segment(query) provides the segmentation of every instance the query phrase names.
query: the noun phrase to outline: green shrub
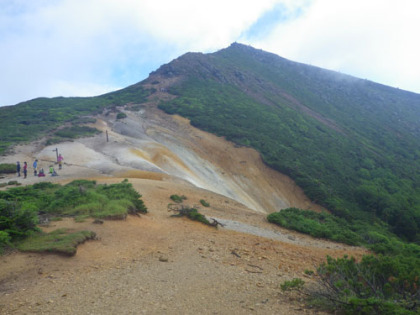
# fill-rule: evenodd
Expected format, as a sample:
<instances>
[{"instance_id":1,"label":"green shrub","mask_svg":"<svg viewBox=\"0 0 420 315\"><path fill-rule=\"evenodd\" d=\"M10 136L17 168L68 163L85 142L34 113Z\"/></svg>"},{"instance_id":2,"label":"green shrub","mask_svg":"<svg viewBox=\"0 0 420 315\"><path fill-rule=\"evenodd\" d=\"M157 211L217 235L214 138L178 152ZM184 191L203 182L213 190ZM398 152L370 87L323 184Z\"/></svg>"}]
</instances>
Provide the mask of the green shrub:
<instances>
[{"instance_id":1,"label":"green shrub","mask_svg":"<svg viewBox=\"0 0 420 315\"><path fill-rule=\"evenodd\" d=\"M200 200L201 205L203 205L204 207L208 207L211 205L203 199Z\"/></svg>"},{"instance_id":2,"label":"green shrub","mask_svg":"<svg viewBox=\"0 0 420 315\"><path fill-rule=\"evenodd\" d=\"M16 173L16 165L12 163L0 163L0 174L11 174Z\"/></svg>"},{"instance_id":3,"label":"green shrub","mask_svg":"<svg viewBox=\"0 0 420 315\"><path fill-rule=\"evenodd\" d=\"M187 197L183 195L181 196L174 194L170 196L170 199L175 202L178 203L182 203L184 199L185 200L187 199Z\"/></svg>"},{"instance_id":4,"label":"green shrub","mask_svg":"<svg viewBox=\"0 0 420 315\"><path fill-rule=\"evenodd\" d=\"M199 211L195 208L187 207L181 205L177 205L173 204L173 205L169 204L168 207L170 210L178 212L179 213L171 216L176 217L180 217L185 216L194 221L197 221L210 226L216 227L216 225L210 223L205 216L198 212ZM171 206L175 206L176 207L171 207Z\"/></svg>"},{"instance_id":5,"label":"green shrub","mask_svg":"<svg viewBox=\"0 0 420 315\"><path fill-rule=\"evenodd\" d=\"M194 208L193 208L187 213L187 217L191 219L191 220L198 221L207 225L210 225L210 223L205 216L198 212L198 210Z\"/></svg>"},{"instance_id":6,"label":"green shrub","mask_svg":"<svg viewBox=\"0 0 420 315\"><path fill-rule=\"evenodd\" d=\"M5 248L11 246L11 238L9 234L5 231L0 231L0 254L2 254L4 249Z\"/></svg>"},{"instance_id":7,"label":"green shrub","mask_svg":"<svg viewBox=\"0 0 420 315\"><path fill-rule=\"evenodd\" d=\"M353 258L344 257L335 259L327 256L327 261L318 266L316 274L311 278L316 281L304 288L304 281L298 278L285 282L279 286L284 291L296 291L306 297L308 304L339 314L363 314L367 315L374 314L402 314L409 315L419 314L420 308L419 300L420 294L420 281L419 274L420 268L419 259L400 255L393 257L380 255L376 257L366 254L359 263Z\"/></svg>"},{"instance_id":8,"label":"green shrub","mask_svg":"<svg viewBox=\"0 0 420 315\"><path fill-rule=\"evenodd\" d=\"M77 118L73 120L72 119L72 124L82 124L95 123L97 120L95 118L91 117L81 117Z\"/></svg>"},{"instance_id":9,"label":"green shrub","mask_svg":"<svg viewBox=\"0 0 420 315\"><path fill-rule=\"evenodd\" d=\"M337 217L327 213L317 213L313 211L294 208L288 208L278 212L272 213L267 216L268 221L283 227L291 229L320 238L325 238L351 245L358 245L364 242L358 233L354 232L346 220Z\"/></svg>"},{"instance_id":10,"label":"green shrub","mask_svg":"<svg viewBox=\"0 0 420 315\"><path fill-rule=\"evenodd\" d=\"M419 280L420 268L419 260L412 257L396 256L397 257L383 256L374 257L369 255L363 257L360 262L346 256L335 259L327 256L327 262L320 265L317 270L319 287L310 293L328 301L333 309L340 309L347 312L362 314L416 314L420 310L419 299L420 278Z\"/></svg>"},{"instance_id":11,"label":"green shrub","mask_svg":"<svg viewBox=\"0 0 420 315\"><path fill-rule=\"evenodd\" d=\"M43 182L22 187L16 187L0 192L0 231L2 231L0 249L28 236L33 231L37 231L38 214L58 220L62 216L72 216L79 222L89 217L111 219L123 219L129 214L146 213L147 209L143 202L139 193L133 189L132 185L126 180L118 184L106 185L97 185L95 181L81 180L76 180L64 186Z\"/></svg>"},{"instance_id":12,"label":"green shrub","mask_svg":"<svg viewBox=\"0 0 420 315\"><path fill-rule=\"evenodd\" d=\"M32 231L37 230L36 225L38 222L38 218L37 216L38 210L36 206L26 202L9 201L0 199L0 231L7 233L11 241L16 241L14 240L20 239L28 235Z\"/></svg>"},{"instance_id":13,"label":"green shrub","mask_svg":"<svg viewBox=\"0 0 420 315\"><path fill-rule=\"evenodd\" d=\"M68 127L58 130L54 135L63 138L68 138L73 139L86 136L91 136L101 132L95 128L90 127L86 126L70 126L72 127Z\"/></svg>"},{"instance_id":14,"label":"green shrub","mask_svg":"<svg viewBox=\"0 0 420 315\"><path fill-rule=\"evenodd\" d=\"M124 113L123 112L119 112L116 117L116 119L123 119L127 117L128 116Z\"/></svg>"},{"instance_id":15,"label":"green shrub","mask_svg":"<svg viewBox=\"0 0 420 315\"><path fill-rule=\"evenodd\" d=\"M301 291L303 288L305 282L301 279L299 278L295 278L290 281L286 281L280 285L282 291L290 291L294 290Z\"/></svg>"}]
</instances>

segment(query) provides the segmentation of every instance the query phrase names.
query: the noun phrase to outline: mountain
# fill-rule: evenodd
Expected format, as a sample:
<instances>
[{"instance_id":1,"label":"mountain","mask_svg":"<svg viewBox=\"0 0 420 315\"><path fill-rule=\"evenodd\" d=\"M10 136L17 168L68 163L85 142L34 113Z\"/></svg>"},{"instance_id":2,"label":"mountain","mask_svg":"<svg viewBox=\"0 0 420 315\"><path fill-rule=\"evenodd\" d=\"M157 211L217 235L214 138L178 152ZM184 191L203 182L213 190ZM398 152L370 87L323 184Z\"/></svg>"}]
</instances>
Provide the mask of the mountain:
<instances>
[{"instance_id":1,"label":"mountain","mask_svg":"<svg viewBox=\"0 0 420 315\"><path fill-rule=\"evenodd\" d=\"M192 125L224 137L240 145L255 147L269 166L292 177L311 199L330 209L334 213L350 220L355 218L372 221L379 218L391 225L394 232L411 240L416 240L420 225L420 174L420 95L334 72L294 62L254 48L235 43L228 48L212 54L188 53L155 71L146 82L157 84L161 80L173 80L167 92L175 96L173 100L162 102L159 107L168 113L181 115L190 119Z\"/></svg>"},{"instance_id":2,"label":"mountain","mask_svg":"<svg viewBox=\"0 0 420 315\"><path fill-rule=\"evenodd\" d=\"M420 95L315 67L293 62L270 53L234 42L230 47L211 54L188 53L159 68L145 80L122 90L96 97L37 99L0 109L1 128L0 149L4 151L13 144L38 138L55 132L49 143L53 143L68 135L81 133L77 126L89 121L88 116L105 111L120 111L121 105L136 111L152 101L167 113L187 117L193 126L226 138L240 146L252 147L259 151L265 163L272 168L290 176L312 200L325 207L335 214L348 220L378 221L389 225L391 231L410 241L418 241L420 228ZM68 125L65 130L59 130L64 123Z\"/></svg>"},{"instance_id":3,"label":"mountain","mask_svg":"<svg viewBox=\"0 0 420 315\"><path fill-rule=\"evenodd\" d=\"M64 155L64 165L57 176L36 177L30 174L24 179L13 174L0 175L0 250L22 236L23 220L35 228L38 217L48 218L48 209L54 207L67 216L71 204L77 216L54 222L43 230L69 231L85 229L99 236L97 241L81 246L78 257L70 262L32 255L11 254L0 262L0 279L9 295L1 302L6 313L35 308L41 311L55 306L59 309L99 310L120 309L122 304L109 304L110 299L97 291L98 286L112 293L116 284L125 286L124 292L133 292L131 303L125 303L123 309L130 313L141 308L154 313L175 309L181 312L234 312L244 309L265 313L302 313L300 296L298 310L279 290L279 279L286 280L280 286L282 290L296 289L318 300L323 297L321 304L331 310L359 314L417 314L420 294L420 144L419 139L420 95L291 61L235 42L230 47L211 54L188 53L157 69L145 80L121 90L96 97L37 99L0 109L0 167L13 172L15 161L38 161L39 169L54 166L58 152ZM109 209L125 216L132 201L121 199L123 192L116 183L124 180L122 185L141 193L150 212L141 216L128 216L127 221L98 224L86 218L94 211L110 215ZM168 212L175 200L185 200L176 206L179 211L197 207L205 215L224 225L220 230L172 217ZM121 281L126 275L141 280L149 294L144 301L144 289L138 290L138 281ZM50 280L53 273L60 289L64 282L69 290L62 294ZM305 289L303 280L295 277L304 274L311 285ZM280 228L272 223L310 235L317 239ZM61 188L48 182L65 183L75 180ZM108 191L104 196L92 189ZM6 190L13 184L24 186ZM202 304L217 299L220 303Z\"/></svg>"}]
</instances>

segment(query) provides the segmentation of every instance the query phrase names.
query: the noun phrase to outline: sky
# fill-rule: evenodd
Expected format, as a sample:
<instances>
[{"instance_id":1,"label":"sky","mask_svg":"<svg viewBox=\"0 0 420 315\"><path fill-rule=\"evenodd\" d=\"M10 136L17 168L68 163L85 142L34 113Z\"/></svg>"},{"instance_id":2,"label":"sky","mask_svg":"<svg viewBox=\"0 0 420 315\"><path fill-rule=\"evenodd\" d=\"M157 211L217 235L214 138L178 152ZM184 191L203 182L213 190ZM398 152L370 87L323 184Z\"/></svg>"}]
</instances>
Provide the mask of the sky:
<instances>
[{"instance_id":1,"label":"sky","mask_svg":"<svg viewBox=\"0 0 420 315\"><path fill-rule=\"evenodd\" d=\"M420 28L420 0L310 0L143 0L0 0L0 106L11 105L38 97L73 96L93 96L119 89L146 79L149 73L187 52L197 52L210 53L227 47L234 42L246 44L278 55L291 60L332 70L402 89L420 93L420 41L418 35Z\"/></svg>"}]
</instances>

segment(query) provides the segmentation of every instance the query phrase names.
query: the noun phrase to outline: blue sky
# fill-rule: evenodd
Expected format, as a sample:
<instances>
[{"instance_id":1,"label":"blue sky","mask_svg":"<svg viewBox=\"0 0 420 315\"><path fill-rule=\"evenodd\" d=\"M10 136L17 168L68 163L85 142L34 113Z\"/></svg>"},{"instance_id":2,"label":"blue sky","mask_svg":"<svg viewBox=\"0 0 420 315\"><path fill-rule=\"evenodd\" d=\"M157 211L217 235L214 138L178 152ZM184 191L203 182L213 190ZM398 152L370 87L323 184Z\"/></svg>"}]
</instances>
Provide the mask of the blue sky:
<instances>
[{"instance_id":1,"label":"blue sky","mask_svg":"<svg viewBox=\"0 0 420 315\"><path fill-rule=\"evenodd\" d=\"M420 44L417 33L420 28L420 3L416 0L278 0L241 1L235 0L176 0L0 0L0 106L11 105L37 97L72 96L86 96L97 95L128 86L144 79L160 66L187 52L213 52L226 47L235 41L274 53L289 59L337 71L392 86L420 93Z\"/></svg>"}]
</instances>

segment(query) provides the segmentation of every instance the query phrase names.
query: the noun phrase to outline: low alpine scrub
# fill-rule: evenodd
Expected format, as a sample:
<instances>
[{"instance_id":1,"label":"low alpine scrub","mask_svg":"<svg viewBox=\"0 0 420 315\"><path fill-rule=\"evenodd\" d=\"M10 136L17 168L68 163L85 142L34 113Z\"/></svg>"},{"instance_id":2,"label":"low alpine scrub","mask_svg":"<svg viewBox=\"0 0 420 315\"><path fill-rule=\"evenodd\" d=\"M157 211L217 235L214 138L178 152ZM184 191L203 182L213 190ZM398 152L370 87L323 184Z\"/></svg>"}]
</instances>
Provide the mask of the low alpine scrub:
<instances>
[{"instance_id":1,"label":"low alpine scrub","mask_svg":"<svg viewBox=\"0 0 420 315\"><path fill-rule=\"evenodd\" d=\"M17 248L22 251L33 252L37 252L56 253L68 256L72 256L76 254L77 248L78 245L83 243L88 240L94 239L96 235L93 231L88 231L70 232L68 229L57 229L57 230L47 233L38 232L31 235L27 238L17 244Z\"/></svg>"},{"instance_id":2,"label":"low alpine scrub","mask_svg":"<svg viewBox=\"0 0 420 315\"><path fill-rule=\"evenodd\" d=\"M182 203L185 199L186 201L187 197L183 195L180 196L176 194L174 194L170 196L170 199L175 202L178 203Z\"/></svg>"},{"instance_id":3,"label":"low alpine scrub","mask_svg":"<svg viewBox=\"0 0 420 315\"><path fill-rule=\"evenodd\" d=\"M352 228L345 219L340 218L327 213L326 212L318 213L308 210L303 210L295 208L288 208L277 212L269 214L267 218L269 222L273 223L286 228L295 230L302 233L308 234L314 237L321 238L325 238L351 245L359 245L364 241Z\"/></svg>"},{"instance_id":4,"label":"low alpine scrub","mask_svg":"<svg viewBox=\"0 0 420 315\"><path fill-rule=\"evenodd\" d=\"M379 255L378 257L367 255L360 262L346 256L335 259L327 256L327 261L319 266L314 277L315 284L304 286L304 281L298 278L281 284L281 289L285 291L297 291L306 296L308 304L322 306L325 310L342 312L346 314L417 314L420 310L420 281L419 277L420 267L417 260L409 257L400 256L392 257Z\"/></svg>"},{"instance_id":5,"label":"low alpine scrub","mask_svg":"<svg viewBox=\"0 0 420 315\"><path fill-rule=\"evenodd\" d=\"M81 221L87 218L104 219L125 219L128 214L147 213L147 209L142 200L140 195L127 180L117 184L108 185L104 184L99 185L95 181L81 180L76 180L63 186L46 182L20 187L14 187L4 191L0 191L0 250L9 247L26 238L33 233L40 231L37 227L39 217L48 218L72 217L77 221Z\"/></svg>"},{"instance_id":6,"label":"low alpine scrub","mask_svg":"<svg viewBox=\"0 0 420 315\"><path fill-rule=\"evenodd\" d=\"M16 173L16 165L12 163L0 163L0 174L11 174Z\"/></svg>"},{"instance_id":7,"label":"low alpine scrub","mask_svg":"<svg viewBox=\"0 0 420 315\"><path fill-rule=\"evenodd\" d=\"M206 201L203 199L201 199L200 202L202 206L206 207L210 207L210 204Z\"/></svg>"}]
</instances>

